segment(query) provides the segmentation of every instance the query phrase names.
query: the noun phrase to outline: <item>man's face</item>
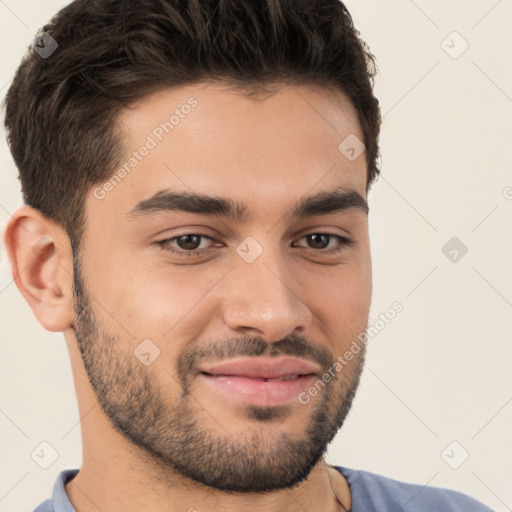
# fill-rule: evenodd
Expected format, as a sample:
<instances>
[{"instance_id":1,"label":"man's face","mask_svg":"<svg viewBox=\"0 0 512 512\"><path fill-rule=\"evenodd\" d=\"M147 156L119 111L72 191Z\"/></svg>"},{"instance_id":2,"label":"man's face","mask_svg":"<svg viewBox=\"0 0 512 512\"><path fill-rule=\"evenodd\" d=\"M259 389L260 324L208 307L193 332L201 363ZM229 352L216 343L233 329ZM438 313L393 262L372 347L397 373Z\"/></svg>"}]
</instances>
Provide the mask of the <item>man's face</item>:
<instances>
[{"instance_id":1,"label":"man's face","mask_svg":"<svg viewBox=\"0 0 512 512\"><path fill-rule=\"evenodd\" d=\"M347 415L363 367L364 347L355 354L350 362L335 366L367 324L371 292L371 267L366 210L366 162L363 154L358 158L337 148L347 137L363 139L355 111L342 93L304 86L283 88L275 95L256 100L221 87L203 84L164 91L145 99L123 113L121 121L126 153L126 165L109 184L93 188L86 199L86 227L75 268L75 332L87 374L102 408L117 430L147 453L156 464L217 489L251 492L289 487L307 477ZM234 217L221 212L218 201L205 213L206 202L171 199L168 194L197 194L225 199L239 215ZM296 209L307 198L326 199L320 193L341 193L344 197ZM262 373L284 375L289 381L263 381ZM305 363L299 373L291 357ZM229 361L240 363L225 369L218 365ZM246 361L264 363L247 370Z\"/></svg>"}]
</instances>

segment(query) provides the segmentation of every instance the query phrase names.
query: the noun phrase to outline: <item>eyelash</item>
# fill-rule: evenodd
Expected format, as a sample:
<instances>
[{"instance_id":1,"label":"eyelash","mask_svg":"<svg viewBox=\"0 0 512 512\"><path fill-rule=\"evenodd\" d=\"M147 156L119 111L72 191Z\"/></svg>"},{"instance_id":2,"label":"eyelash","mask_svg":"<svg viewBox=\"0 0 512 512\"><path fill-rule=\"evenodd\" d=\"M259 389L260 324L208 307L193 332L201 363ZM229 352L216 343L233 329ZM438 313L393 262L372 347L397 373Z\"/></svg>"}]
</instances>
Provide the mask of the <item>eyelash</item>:
<instances>
[{"instance_id":1,"label":"eyelash","mask_svg":"<svg viewBox=\"0 0 512 512\"><path fill-rule=\"evenodd\" d=\"M179 238L186 236L192 236L201 237L213 241L213 238L208 235L201 233L184 233L184 234L156 242L161 249L171 253L180 257L185 257L198 256L210 249L206 249L184 250L183 249L177 250L171 247L168 243L175 241ZM323 249L305 248L314 251L322 252L328 254L341 252L346 247L350 246L354 242L346 237L330 233L318 232L314 232L303 236L298 240L314 235L321 235L336 239L341 245L338 249Z\"/></svg>"}]
</instances>

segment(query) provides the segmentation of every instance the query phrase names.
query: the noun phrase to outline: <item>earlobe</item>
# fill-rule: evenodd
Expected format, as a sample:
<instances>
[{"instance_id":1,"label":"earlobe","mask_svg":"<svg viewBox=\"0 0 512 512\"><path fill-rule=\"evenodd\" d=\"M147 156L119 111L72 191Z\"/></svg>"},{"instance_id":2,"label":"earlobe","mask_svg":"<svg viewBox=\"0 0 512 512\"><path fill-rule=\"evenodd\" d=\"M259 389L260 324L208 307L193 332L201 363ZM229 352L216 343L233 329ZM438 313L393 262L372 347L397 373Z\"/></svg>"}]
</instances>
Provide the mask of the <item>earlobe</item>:
<instances>
[{"instance_id":1,"label":"earlobe","mask_svg":"<svg viewBox=\"0 0 512 512\"><path fill-rule=\"evenodd\" d=\"M24 206L15 213L7 226L4 237L11 265L13 277L18 288L30 306L36 317L46 330L58 332L63 331L72 326L72 253L68 237L62 227L45 217L37 210L28 206Z\"/></svg>"}]
</instances>

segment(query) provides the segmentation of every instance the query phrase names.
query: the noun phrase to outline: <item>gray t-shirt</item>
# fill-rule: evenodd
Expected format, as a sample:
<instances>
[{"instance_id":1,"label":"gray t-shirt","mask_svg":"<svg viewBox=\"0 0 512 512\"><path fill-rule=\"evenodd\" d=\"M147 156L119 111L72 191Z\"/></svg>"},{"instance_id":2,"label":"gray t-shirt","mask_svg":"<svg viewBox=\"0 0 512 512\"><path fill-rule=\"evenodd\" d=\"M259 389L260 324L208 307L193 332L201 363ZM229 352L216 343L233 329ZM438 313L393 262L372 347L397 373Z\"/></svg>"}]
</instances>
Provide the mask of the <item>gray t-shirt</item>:
<instances>
[{"instance_id":1,"label":"gray t-shirt","mask_svg":"<svg viewBox=\"0 0 512 512\"><path fill-rule=\"evenodd\" d=\"M333 466L344 475L349 484L352 498L352 508L350 512L494 512L490 508L464 494L455 491L434 487L429 487L401 482L369 472ZM65 484L69 481L78 473L78 469L63 470L58 476L53 489L52 498L45 501L36 508L34 512L76 512L69 500L65 491Z\"/></svg>"}]
</instances>

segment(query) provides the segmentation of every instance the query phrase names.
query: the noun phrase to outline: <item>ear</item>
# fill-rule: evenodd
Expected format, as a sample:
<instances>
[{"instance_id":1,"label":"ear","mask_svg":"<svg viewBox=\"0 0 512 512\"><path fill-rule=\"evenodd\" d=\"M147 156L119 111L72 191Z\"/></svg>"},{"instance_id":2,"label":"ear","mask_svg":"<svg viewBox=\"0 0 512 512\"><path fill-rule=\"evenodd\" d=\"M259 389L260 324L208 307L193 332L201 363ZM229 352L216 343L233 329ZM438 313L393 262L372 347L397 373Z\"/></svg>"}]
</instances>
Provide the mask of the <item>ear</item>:
<instances>
[{"instance_id":1,"label":"ear","mask_svg":"<svg viewBox=\"0 0 512 512\"><path fill-rule=\"evenodd\" d=\"M45 217L37 210L27 205L15 212L7 226L4 237L15 283L43 327L48 330L57 332L64 331L72 325L73 315L72 302L73 270L71 245L66 232L61 226Z\"/></svg>"}]
</instances>

